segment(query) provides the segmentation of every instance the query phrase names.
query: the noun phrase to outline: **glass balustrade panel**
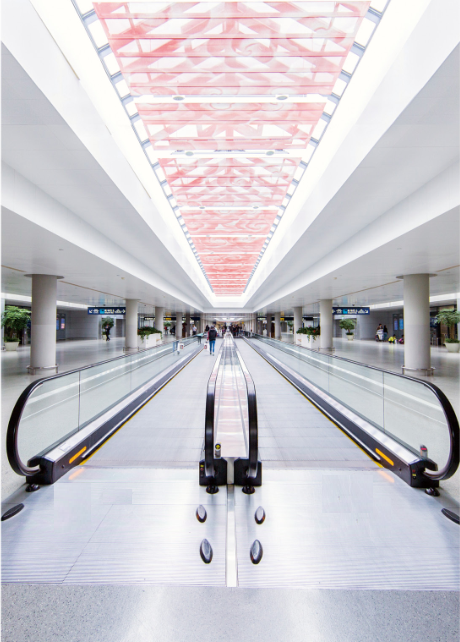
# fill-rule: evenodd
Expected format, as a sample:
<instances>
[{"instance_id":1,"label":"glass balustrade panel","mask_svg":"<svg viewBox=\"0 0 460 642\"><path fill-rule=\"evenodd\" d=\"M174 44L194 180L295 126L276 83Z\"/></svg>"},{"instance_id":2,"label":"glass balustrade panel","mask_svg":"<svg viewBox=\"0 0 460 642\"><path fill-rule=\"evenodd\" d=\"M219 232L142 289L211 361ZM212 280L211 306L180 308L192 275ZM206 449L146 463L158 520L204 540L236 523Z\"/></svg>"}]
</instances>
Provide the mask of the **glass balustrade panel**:
<instances>
[{"instance_id":1,"label":"glass balustrade panel","mask_svg":"<svg viewBox=\"0 0 460 642\"><path fill-rule=\"evenodd\" d=\"M34 390L30 396L24 409L20 422L20 427L18 433L18 451L21 461L26 464L29 460L54 444L63 440L77 430L79 425L79 372L48 380Z\"/></svg>"},{"instance_id":2,"label":"glass balustrade panel","mask_svg":"<svg viewBox=\"0 0 460 642\"><path fill-rule=\"evenodd\" d=\"M450 450L450 439L447 421L440 403L435 393L428 387L419 382L389 374L384 372L384 431L407 446L415 453L420 453L420 446L425 446L428 450L428 457L438 464L439 469L442 469L447 462Z\"/></svg>"}]
</instances>

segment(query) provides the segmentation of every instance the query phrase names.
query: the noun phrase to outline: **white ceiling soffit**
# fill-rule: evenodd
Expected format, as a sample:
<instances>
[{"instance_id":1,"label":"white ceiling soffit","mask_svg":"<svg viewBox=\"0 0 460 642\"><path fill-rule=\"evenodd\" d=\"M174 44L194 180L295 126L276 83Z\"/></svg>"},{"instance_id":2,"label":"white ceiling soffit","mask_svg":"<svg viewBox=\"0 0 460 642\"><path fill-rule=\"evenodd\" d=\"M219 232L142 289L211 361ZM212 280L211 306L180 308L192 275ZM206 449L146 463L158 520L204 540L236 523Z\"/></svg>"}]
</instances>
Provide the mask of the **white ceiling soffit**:
<instances>
[{"instance_id":1,"label":"white ceiling soffit","mask_svg":"<svg viewBox=\"0 0 460 642\"><path fill-rule=\"evenodd\" d=\"M435 218L363 255L344 266L337 266L326 274L278 299L275 303L261 309L273 311L285 311L302 304L304 311L319 310L319 300L331 298L336 305L367 305L403 299L403 281L396 278L399 274L418 273L437 274L430 281L430 294L435 295L460 291L460 262L459 249L460 227L460 207L456 208Z\"/></svg>"},{"instance_id":2,"label":"white ceiling soffit","mask_svg":"<svg viewBox=\"0 0 460 642\"><path fill-rule=\"evenodd\" d=\"M3 48L4 108L3 159L94 228L102 232L120 246L136 254L148 254L147 263L185 291L190 291L200 307L212 304L212 293L183 234L175 233L170 218L174 218L149 165L128 123L127 127L124 113L114 113L114 131L108 128L97 111L97 101L89 97L74 68L70 66L31 4L28 0L7 0L2 5L3 41L8 49ZM75 12L69 0L70 9Z\"/></svg>"},{"instance_id":3,"label":"white ceiling soffit","mask_svg":"<svg viewBox=\"0 0 460 642\"><path fill-rule=\"evenodd\" d=\"M58 281L58 300L88 305L105 306L122 305L126 298L139 299L141 311L144 305L159 306L172 310L195 311L196 307L185 303L182 297L175 297L152 284L156 279L142 263L133 264L133 259L122 248L118 248L118 261L116 265L96 254L81 247L72 236L79 236L79 232L74 230L71 218L66 216L65 209L60 212L61 217L69 230L69 240L4 207L2 211L2 293L31 296L31 279L24 274L37 273L64 275L63 279ZM99 254L103 256L107 241L101 236L95 238L102 246Z\"/></svg>"},{"instance_id":4,"label":"white ceiling soffit","mask_svg":"<svg viewBox=\"0 0 460 642\"><path fill-rule=\"evenodd\" d=\"M254 309L275 300L274 292L279 289L281 280L286 283L320 259L327 256L333 248L351 238L454 161L458 152L458 53L453 53L459 42L458 21L459 3L448 0L441 13L438 2L412 2L392 0L316 151L301 181L302 189L298 189L267 250L248 291L248 305ZM417 96L427 84L428 105L424 104L425 96L418 102ZM444 10L448 11L453 20L448 25L443 17ZM415 103L410 114L412 121L403 114L406 107L411 111L411 100ZM398 14L402 21L398 27Z\"/></svg>"},{"instance_id":5,"label":"white ceiling soffit","mask_svg":"<svg viewBox=\"0 0 460 642\"><path fill-rule=\"evenodd\" d=\"M310 225L308 230L293 240L289 251L277 264L248 302L251 307L265 307L339 268L346 271L346 265L366 254L372 260L374 250L458 206L460 199L458 186L459 94L459 51L458 46L425 86L357 167L348 180L325 205L320 214ZM413 248L405 254L403 272L418 271L420 252L430 256L429 247L436 240L429 235L420 238L420 248ZM374 268L375 285L384 282L383 275L386 270L377 261ZM340 295L340 290L332 292L334 296ZM454 239L458 248L458 235ZM356 290L362 289L356 282ZM439 269L448 265L438 265Z\"/></svg>"}]
</instances>

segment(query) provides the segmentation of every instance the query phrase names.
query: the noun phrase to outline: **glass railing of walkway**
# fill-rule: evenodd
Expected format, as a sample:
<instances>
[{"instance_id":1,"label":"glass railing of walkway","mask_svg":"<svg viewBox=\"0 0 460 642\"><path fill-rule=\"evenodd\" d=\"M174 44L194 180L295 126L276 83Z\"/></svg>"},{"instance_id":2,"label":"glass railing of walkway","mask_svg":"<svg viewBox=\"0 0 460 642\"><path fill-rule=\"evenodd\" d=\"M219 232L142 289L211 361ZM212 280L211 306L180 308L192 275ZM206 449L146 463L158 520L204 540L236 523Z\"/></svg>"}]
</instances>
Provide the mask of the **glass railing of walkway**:
<instances>
[{"instance_id":1,"label":"glass railing of walkway","mask_svg":"<svg viewBox=\"0 0 460 642\"><path fill-rule=\"evenodd\" d=\"M352 361L345 358L286 343L263 336L246 333L267 352L333 398L416 455L423 459L427 456L437 464L438 470L426 470L422 473L430 480L437 481L451 477L457 470L459 463L459 427L457 418L451 404L444 393L432 383Z\"/></svg>"},{"instance_id":2,"label":"glass railing of walkway","mask_svg":"<svg viewBox=\"0 0 460 642\"><path fill-rule=\"evenodd\" d=\"M89 424L144 386L163 371L197 349L198 337L191 337L179 341L185 346L178 351L178 341L159 345L149 349L143 350L34 381L21 394L12 412L7 431L7 454L10 465L17 474L32 477L40 472L40 466L35 462L43 453L51 450L85 428Z\"/></svg>"}]
</instances>

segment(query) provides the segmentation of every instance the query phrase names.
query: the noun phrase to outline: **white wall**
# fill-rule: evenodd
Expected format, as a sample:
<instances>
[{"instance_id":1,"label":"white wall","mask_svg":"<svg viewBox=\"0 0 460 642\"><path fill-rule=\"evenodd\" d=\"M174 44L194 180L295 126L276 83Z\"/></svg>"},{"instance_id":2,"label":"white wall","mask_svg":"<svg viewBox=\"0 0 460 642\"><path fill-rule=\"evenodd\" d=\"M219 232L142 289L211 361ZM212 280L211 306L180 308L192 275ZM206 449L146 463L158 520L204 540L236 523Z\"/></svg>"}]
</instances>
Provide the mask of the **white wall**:
<instances>
[{"instance_id":1,"label":"white wall","mask_svg":"<svg viewBox=\"0 0 460 642\"><path fill-rule=\"evenodd\" d=\"M386 325L388 329L388 336L392 336L393 322L393 311L373 311L368 315L360 317L358 319L356 338L359 339L374 339L375 337L376 330L379 324Z\"/></svg>"}]
</instances>

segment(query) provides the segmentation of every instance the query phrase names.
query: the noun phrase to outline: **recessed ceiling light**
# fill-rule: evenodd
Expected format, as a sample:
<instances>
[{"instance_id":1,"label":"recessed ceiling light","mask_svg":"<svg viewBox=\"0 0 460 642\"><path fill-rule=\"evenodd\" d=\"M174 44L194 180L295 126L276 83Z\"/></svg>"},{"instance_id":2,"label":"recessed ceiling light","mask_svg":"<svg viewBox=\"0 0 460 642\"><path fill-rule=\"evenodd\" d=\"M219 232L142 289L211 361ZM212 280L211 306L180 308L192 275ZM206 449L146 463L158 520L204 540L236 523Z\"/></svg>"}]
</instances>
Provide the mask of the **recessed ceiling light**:
<instances>
[{"instance_id":1,"label":"recessed ceiling light","mask_svg":"<svg viewBox=\"0 0 460 642\"><path fill-rule=\"evenodd\" d=\"M275 152L271 150L269 151L267 151L266 154L267 156L271 156L274 155Z\"/></svg>"},{"instance_id":2,"label":"recessed ceiling light","mask_svg":"<svg viewBox=\"0 0 460 642\"><path fill-rule=\"evenodd\" d=\"M257 206L253 206L253 209L256 210L260 207Z\"/></svg>"},{"instance_id":3,"label":"recessed ceiling light","mask_svg":"<svg viewBox=\"0 0 460 642\"><path fill-rule=\"evenodd\" d=\"M192 151L188 151L184 154L187 156L193 156L194 154Z\"/></svg>"},{"instance_id":4,"label":"recessed ceiling light","mask_svg":"<svg viewBox=\"0 0 460 642\"><path fill-rule=\"evenodd\" d=\"M175 95L174 97L173 95L173 100L178 101L183 101L185 97L182 95Z\"/></svg>"},{"instance_id":5,"label":"recessed ceiling light","mask_svg":"<svg viewBox=\"0 0 460 642\"><path fill-rule=\"evenodd\" d=\"M203 210L205 209L205 206L199 206L201 207L198 209Z\"/></svg>"},{"instance_id":6,"label":"recessed ceiling light","mask_svg":"<svg viewBox=\"0 0 460 642\"><path fill-rule=\"evenodd\" d=\"M277 95L276 98L278 101L283 101L287 99L288 97L287 95L281 94L283 95Z\"/></svg>"}]
</instances>

